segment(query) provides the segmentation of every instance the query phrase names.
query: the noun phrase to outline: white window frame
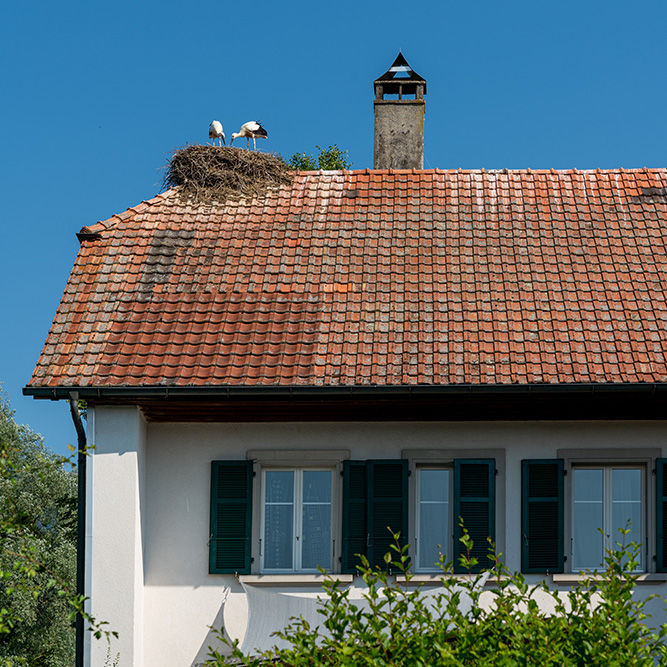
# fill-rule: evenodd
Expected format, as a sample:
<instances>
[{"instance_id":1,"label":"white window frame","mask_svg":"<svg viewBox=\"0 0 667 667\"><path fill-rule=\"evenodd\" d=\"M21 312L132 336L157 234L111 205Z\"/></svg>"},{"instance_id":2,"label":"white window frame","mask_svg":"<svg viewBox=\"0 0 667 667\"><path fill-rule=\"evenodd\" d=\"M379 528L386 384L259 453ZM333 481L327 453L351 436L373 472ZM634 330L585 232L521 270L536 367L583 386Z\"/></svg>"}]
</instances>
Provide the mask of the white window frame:
<instances>
[{"instance_id":1,"label":"white window frame","mask_svg":"<svg viewBox=\"0 0 667 667\"><path fill-rule=\"evenodd\" d=\"M572 465L572 486L571 493L572 499L569 507L571 524L573 528L570 538L570 556L572 560L572 573L579 573L594 569L604 569L607 549L617 550L623 538L622 534L612 532L612 515L613 509L612 486L612 475L614 470L638 470L641 476L640 491L640 498L641 508L639 529L640 533L640 545L639 562L637 572L645 572L647 552L645 548L647 535L646 524L646 508L647 504L646 489L646 468L643 464L622 463L624 464L614 463L596 464L590 463ZM574 556L575 546L574 526L576 502L574 496L575 472L584 470L601 470L603 474L603 496L602 500L603 526L601 526L603 543L603 552L601 556L601 563L595 568L575 567Z\"/></svg>"},{"instance_id":2,"label":"white window frame","mask_svg":"<svg viewBox=\"0 0 667 667\"><path fill-rule=\"evenodd\" d=\"M655 528L655 496L655 477L654 472L657 460L663 455L659 448L627 448L623 449L601 448L583 448L579 449L557 449L557 457L564 460L565 480L565 572L574 575L579 575L583 572L574 569L573 539L574 485L573 468L642 468L642 534L641 565L636 573L648 573L655 572L656 566L652 556L656 553ZM612 548L618 540L615 535Z\"/></svg>"},{"instance_id":3,"label":"white window frame","mask_svg":"<svg viewBox=\"0 0 667 667\"><path fill-rule=\"evenodd\" d=\"M273 570L264 571L263 564L264 545L260 541L264 539L264 491L263 470L296 469L323 469L332 470L331 526L331 568L328 572L335 575L340 572L342 522L342 475L343 461L350 459L350 450L299 450L278 449L274 450L247 450L246 458L253 461L253 469L256 483L253 485L251 575L261 575L260 579L270 581L272 576L281 577L288 575L302 575L307 578L319 574L317 570Z\"/></svg>"},{"instance_id":4,"label":"white window frame","mask_svg":"<svg viewBox=\"0 0 667 667\"><path fill-rule=\"evenodd\" d=\"M334 498L335 470L330 467L316 467L304 466L302 467L266 467L262 469L261 482L262 510L261 514L260 539L260 572L265 574L304 573L318 573L318 568L304 568L302 564L302 536L303 528L302 524L303 516L303 478L305 472L330 472L331 480L330 521L329 566L330 571L334 563L334 552L333 548L334 540ZM267 568L265 564L266 545L264 536L266 525L266 475L271 472L294 472L293 485L292 514L292 568Z\"/></svg>"}]
</instances>

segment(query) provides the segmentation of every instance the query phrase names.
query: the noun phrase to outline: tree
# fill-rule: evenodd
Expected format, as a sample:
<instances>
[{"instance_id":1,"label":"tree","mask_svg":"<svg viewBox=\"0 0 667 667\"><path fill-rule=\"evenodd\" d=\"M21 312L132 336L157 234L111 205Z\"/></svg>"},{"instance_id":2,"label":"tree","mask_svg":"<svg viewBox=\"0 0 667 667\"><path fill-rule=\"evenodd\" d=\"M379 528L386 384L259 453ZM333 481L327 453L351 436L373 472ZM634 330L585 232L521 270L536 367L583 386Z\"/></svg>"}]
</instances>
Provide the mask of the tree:
<instances>
[{"instance_id":1,"label":"tree","mask_svg":"<svg viewBox=\"0 0 667 667\"><path fill-rule=\"evenodd\" d=\"M28 664L32 667L68 667L74 663L75 630L72 619L74 610L81 602L74 594L76 571L76 493L77 481L75 472L65 466L68 459L59 457L45 447L42 438L28 427L17 424L6 397L0 395L0 665Z\"/></svg>"},{"instance_id":2,"label":"tree","mask_svg":"<svg viewBox=\"0 0 667 667\"><path fill-rule=\"evenodd\" d=\"M319 153L316 159L311 155L305 153L296 153L290 157L287 163L290 168L303 171L310 171L319 169L324 170L342 170L351 168L352 164L347 158L348 152L340 149L335 144L324 149L316 145Z\"/></svg>"}]
</instances>

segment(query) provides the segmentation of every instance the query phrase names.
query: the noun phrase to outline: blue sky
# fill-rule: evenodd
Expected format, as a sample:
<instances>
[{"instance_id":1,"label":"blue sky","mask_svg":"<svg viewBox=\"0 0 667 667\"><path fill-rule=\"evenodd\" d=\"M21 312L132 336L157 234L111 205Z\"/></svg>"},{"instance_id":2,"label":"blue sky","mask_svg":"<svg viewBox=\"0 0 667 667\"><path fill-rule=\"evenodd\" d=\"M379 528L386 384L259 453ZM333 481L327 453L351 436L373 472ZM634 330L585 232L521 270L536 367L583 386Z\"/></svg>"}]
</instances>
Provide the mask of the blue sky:
<instances>
[{"instance_id":1,"label":"blue sky","mask_svg":"<svg viewBox=\"0 0 667 667\"><path fill-rule=\"evenodd\" d=\"M54 314L78 248L75 232L154 195L160 190L161 170L173 148L207 140L207 126L214 117L222 121L228 138L246 120L260 119L270 134L260 147L286 156L335 143L348 152L354 168L372 167L373 132L372 81L388 68L400 48L412 67L427 80L424 166L444 168L611 168L664 167L667 161L666 1L634 3L611 0L562 0L556 3L514 1L438 2L256 2L117 0L112 3L24 1L4 4L0 12L3 147L0 172L2 198L0 378L21 423L28 423L58 453L76 439L65 402L43 402L22 396Z\"/></svg>"}]
</instances>

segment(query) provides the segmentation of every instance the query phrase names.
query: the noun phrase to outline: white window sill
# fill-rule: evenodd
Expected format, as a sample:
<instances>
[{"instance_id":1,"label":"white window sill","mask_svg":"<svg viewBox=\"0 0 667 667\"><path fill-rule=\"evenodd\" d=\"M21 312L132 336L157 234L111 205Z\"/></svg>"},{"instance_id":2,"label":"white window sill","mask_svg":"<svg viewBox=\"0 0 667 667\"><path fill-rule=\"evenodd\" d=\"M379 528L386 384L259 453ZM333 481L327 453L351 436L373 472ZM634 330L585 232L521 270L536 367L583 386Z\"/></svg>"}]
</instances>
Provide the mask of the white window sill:
<instances>
[{"instance_id":1,"label":"white window sill","mask_svg":"<svg viewBox=\"0 0 667 667\"><path fill-rule=\"evenodd\" d=\"M441 585L443 579L452 579L458 582L475 582L480 575L478 574L454 574L432 573L415 573L408 582L405 575L396 575L396 582L400 583L415 584L413 585L426 584ZM497 578L492 577L488 577L485 582L484 586L491 586L497 583Z\"/></svg>"},{"instance_id":2,"label":"white window sill","mask_svg":"<svg viewBox=\"0 0 667 667\"><path fill-rule=\"evenodd\" d=\"M556 574L552 575L552 580L554 584L577 584L582 583L588 580L601 581L604 577L601 575L589 575L574 573ZM646 573L637 575L636 583L639 585L659 585L667 582L667 573Z\"/></svg>"},{"instance_id":3,"label":"white window sill","mask_svg":"<svg viewBox=\"0 0 667 667\"><path fill-rule=\"evenodd\" d=\"M326 575L316 574L297 573L293 574L276 574L254 575L239 575L239 582L255 586L322 586L325 580L330 579L346 584L351 584L353 581L353 575L349 574L330 574Z\"/></svg>"}]
</instances>

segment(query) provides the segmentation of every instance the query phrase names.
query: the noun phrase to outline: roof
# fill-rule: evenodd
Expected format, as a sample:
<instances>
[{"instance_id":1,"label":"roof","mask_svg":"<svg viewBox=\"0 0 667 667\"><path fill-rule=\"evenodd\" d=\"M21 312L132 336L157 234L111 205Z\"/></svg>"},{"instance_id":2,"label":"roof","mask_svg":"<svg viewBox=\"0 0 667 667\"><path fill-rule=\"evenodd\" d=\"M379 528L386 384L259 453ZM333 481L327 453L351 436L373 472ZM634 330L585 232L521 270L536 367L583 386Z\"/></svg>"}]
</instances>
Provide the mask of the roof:
<instances>
[{"instance_id":1,"label":"roof","mask_svg":"<svg viewBox=\"0 0 667 667\"><path fill-rule=\"evenodd\" d=\"M542 383L638 383L667 381L667 296L667 169L601 171L391 171L295 172L293 184L266 191L264 196L210 204L196 204L172 190L81 231L82 245L29 387L284 387L508 385Z\"/></svg>"}]
</instances>

